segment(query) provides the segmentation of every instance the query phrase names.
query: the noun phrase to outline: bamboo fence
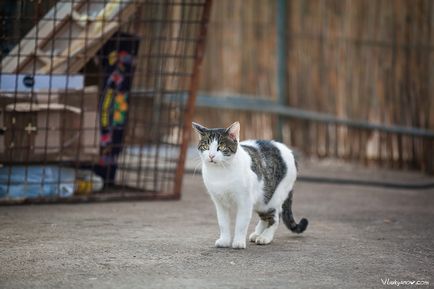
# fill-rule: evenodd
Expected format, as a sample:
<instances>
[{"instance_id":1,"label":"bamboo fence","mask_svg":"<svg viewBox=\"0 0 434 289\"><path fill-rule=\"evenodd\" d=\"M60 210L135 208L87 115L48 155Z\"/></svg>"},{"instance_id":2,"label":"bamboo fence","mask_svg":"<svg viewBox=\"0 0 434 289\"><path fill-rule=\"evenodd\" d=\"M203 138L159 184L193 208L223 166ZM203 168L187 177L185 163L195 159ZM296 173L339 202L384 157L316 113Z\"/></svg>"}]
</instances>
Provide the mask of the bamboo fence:
<instances>
[{"instance_id":1,"label":"bamboo fence","mask_svg":"<svg viewBox=\"0 0 434 289\"><path fill-rule=\"evenodd\" d=\"M287 104L291 107L332 114L338 117L391 125L399 125L434 130L434 75L430 72L433 66L434 30L434 0L380 0L376 1L356 0L289 0L287 10L287 34L288 48L287 79L288 87ZM200 91L217 96L238 95L276 100L276 2L256 0L238 1L223 0L214 2ZM283 138L285 142L311 156L330 157L395 168L412 168L434 173L434 139L425 138L331 125L292 118L285 120ZM277 116L264 113L222 110L210 108L199 108L196 115L196 120L210 126L223 126L240 119L244 138L273 138Z\"/></svg>"}]
</instances>

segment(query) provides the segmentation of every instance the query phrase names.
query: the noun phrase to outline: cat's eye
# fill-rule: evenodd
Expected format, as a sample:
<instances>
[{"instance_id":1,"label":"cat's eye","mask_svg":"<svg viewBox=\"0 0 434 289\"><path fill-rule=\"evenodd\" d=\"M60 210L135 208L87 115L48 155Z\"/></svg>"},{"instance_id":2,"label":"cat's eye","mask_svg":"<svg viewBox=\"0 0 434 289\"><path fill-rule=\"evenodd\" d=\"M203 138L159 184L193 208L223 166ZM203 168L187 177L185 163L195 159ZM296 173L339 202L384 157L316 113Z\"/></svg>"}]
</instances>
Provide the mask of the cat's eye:
<instances>
[{"instance_id":1,"label":"cat's eye","mask_svg":"<svg viewBox=\"0 0 434 289\"><path fill-rule=\"evenodd\" d=\"M222 143L223 144L219 144L218 149L219 150L223 152L223 153L227 153L231 151L230 150L226 145Z\"/></svg>"},{"instance_id":2,"label":"cat's eye","mask_svg":"<svg viewBox=\"0 0 434 289\"><path fill-rule=\"evenodd\" d=\"M209 144L203 142L202 141L199 145L198 149L204 151L204 150L208 150L209 148Z\"/></svg>"}]
</instances>

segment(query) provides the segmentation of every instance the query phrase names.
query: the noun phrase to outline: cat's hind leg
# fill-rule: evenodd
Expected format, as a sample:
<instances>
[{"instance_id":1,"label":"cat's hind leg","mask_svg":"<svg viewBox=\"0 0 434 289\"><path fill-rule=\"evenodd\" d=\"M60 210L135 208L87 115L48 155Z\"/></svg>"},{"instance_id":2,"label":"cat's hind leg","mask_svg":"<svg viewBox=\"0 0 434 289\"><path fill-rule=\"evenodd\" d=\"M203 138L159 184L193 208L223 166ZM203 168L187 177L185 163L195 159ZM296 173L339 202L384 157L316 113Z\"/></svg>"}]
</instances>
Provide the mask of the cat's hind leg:
<instances>
[{"instance_id":1,"label":"cat's hind leg","mask_svg":"<svg viewBox=\"0 0 434 289\"><path fill-rule=\"evenodd\" d=\"M274 209L270 209L266 212L264 212L258 213L262 221L266 224L266 228L262 231L262 233L257 236L255 240L255 243L259 245L265 245L271 243L274 237L275 232L277 229L279 221L279 213Z\"/></svg>"}]
</instances>

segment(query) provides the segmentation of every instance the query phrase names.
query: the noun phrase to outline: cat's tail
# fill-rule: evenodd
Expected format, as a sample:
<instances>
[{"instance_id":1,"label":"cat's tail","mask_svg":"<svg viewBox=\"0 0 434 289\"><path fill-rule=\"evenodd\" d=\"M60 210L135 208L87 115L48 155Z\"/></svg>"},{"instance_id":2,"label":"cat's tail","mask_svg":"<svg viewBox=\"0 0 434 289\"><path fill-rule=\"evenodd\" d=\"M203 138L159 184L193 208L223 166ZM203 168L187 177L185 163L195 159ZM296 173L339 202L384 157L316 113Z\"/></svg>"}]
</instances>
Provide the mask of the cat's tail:
<instances>
[{"instance_id":1,"label":"cat's tail","mask_svg":"<svg viewBox=\"0 0 434 289\"><path fill-rule=\"evenodd\" d=\"M288 229L295 233L302 233L306 229L308 225L308 221L306 218L302 218L298 224L296 222L294 219L292 211L292 201L293 191L291 190L287 198L284 202L282 206L283 211L282 212L282 218L284 223Z\"/></svg>"}]
</instances>

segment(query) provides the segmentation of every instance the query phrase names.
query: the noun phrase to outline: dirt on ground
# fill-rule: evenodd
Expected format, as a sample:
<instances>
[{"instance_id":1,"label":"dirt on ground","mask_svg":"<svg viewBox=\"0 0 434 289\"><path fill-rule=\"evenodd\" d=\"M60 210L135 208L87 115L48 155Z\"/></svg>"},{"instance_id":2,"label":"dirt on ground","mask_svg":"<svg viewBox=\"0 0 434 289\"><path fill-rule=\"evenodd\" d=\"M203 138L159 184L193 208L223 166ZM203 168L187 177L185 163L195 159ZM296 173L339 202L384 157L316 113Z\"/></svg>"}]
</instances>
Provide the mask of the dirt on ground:
<instances>
[{"instance_id":1,"label":"dirt on ground","mask_svg":"<svg viewBox=\"0 0 434 289\"><path fill-rule=\"evenodd\" d=\"M200 175L187 175L184 180L182 201L125 202L66 205L40 205L0 207L0 288L118 288L299 288L394 288L394 281L427 281L429 285L402 285L398 288L434 288L434 190L387 189L379 187L325 184L304 182L297 183L294 198L294 211L296 218L307 217L310 223L305 233L296 236L281 225L272 244L261 246L250 243L246 250L222 249L214 248L214 242L219 233L213 204L205 191ZM319 165L315 161L303 168L301 174L407 183L433 181L421 174L368 169L326 164ZM258 217L254 216L249 232L253 230Z\"/></svg>"}]
</instances>

